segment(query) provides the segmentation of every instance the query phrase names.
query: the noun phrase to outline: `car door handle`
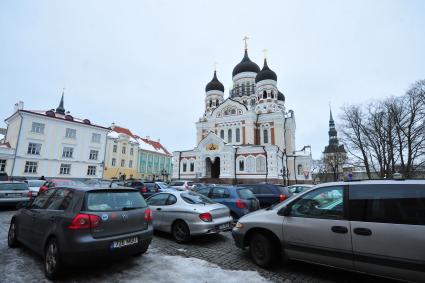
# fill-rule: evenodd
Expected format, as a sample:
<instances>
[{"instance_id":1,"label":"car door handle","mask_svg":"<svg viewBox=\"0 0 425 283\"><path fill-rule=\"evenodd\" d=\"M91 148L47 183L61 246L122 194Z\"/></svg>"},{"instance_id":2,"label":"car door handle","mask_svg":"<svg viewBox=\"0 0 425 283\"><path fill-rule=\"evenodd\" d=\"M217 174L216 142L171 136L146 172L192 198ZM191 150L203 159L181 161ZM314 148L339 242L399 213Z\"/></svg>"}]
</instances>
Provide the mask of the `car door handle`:
<instances>
[{"instance_id":1,"label":"car door handle","mask_svg":"<svg viewBox=\"0 0 425 283\"><path fill-rule=\"evenodd\" d=\"M158 211L159 211L163 210L160 208L155 209Z\"/></svg>"},{"instance_id":2,"label":"car door handle","mask_svg":"<svg viewBox=\"0 0 425 283\"><path fill-rule=\"evenodd\" d=\"M348 233L348 228L347 228L343 226L333 226L332 225L331 230L335 233L343 234Z\"/></svg>"},{"instance_id":3,"label":"car door handle","mask_svg":"<svg viewBox=\"0 0 425 283\"><path fill-rule=\"evenodd\" d=\"M355 234L366 236L370 236L372 233L372 231L370 229L366 228L354 228L354 230L353 230Z\"/></svg>"}]
</instances>

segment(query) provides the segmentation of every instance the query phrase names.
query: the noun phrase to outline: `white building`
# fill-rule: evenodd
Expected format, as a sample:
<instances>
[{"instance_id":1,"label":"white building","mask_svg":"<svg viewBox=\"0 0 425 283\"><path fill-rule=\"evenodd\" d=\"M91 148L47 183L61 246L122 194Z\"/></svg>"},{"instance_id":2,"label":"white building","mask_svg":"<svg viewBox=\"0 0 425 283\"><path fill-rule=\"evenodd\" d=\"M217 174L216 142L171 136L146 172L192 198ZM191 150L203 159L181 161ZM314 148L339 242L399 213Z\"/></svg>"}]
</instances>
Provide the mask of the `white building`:
<instances>
[{"instance_id":1,"label":"white building","mask_svg":"<svg viewBox=\"0 0 425 283\"><path fill-rule=\"evenodd\" d=\"M295 132L296 128L294 111L285 109L285 96L277 88L277 74L269 68L265 58L262 70L248 57L247 47L241 62L234 67L232 75L233 85L228 98L224 99L224 86L218 79L215 71L212 80L206 85L205 112L196 124L197 132L197 145L194 149L186 151L177 151L173 153L173 179L195 179L220 181L228 183L248 183L259 182L290 183L307 183L311 182L310 170L312 162L310 147L303 147L302 152L295 149Z\"/></svg>"},{"instance_id":2,"label":"white building","mask_svg":"<svg viewBox=\"0 0 425 283\"><path fill-rule=\"evenodd\" d=\"M90 120L73 117L69 111L64 112L63 95L58 108L45 111L27 110L23 108L23 102L16 103L13 114L5 120L8 127L5 140L13 151L13 158L7 159L7 173L11 176L16 177L37 178L43 176L50 178L82 179L91 178L102 178L105 152L106 138L109 129L92 123Z\"/></svg>"}]
</instances>

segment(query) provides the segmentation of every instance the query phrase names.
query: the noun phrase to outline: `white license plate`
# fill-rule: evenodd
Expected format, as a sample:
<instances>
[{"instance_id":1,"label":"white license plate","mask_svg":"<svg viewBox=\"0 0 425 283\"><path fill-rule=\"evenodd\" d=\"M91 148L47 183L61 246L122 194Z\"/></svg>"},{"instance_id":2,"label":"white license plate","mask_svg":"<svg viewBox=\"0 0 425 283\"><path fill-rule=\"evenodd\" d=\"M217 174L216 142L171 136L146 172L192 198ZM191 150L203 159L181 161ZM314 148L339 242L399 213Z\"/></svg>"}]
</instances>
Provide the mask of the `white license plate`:
<instances>
[{"instance_id":1,"label":"white license plate","mask_svg":"<svg viewBox=\"0 0 425 283\"><path fill-rule=\"evenodd\" d=\"M224 230L230 228L230 223L227 223L219 225L219 230Z\"/></svg>"},{"instance_id":2,"label":"white license plate","mask_svg":"<svg viewBox=\"0 0 425 283\"><path fill-rule=\"evenodd\" d=\"M7 194L6 197L13 198L17 197L21 197L22 195L23 194L14 193L16 194L12 193L11 194Z\"/></svg>"},{"instance_id":3,"label":"white license plate","mask_svg":"<svg viewBox=\"0 0 425 283\"><path fill-rule=\"evenodd\" d=\"M124 240L119 240L112 242L111 247L113 249L121 248L127 246L133 245L138 243L138 237L130 237L132 238L122 239Z\"/></svg>"}]
</instances>

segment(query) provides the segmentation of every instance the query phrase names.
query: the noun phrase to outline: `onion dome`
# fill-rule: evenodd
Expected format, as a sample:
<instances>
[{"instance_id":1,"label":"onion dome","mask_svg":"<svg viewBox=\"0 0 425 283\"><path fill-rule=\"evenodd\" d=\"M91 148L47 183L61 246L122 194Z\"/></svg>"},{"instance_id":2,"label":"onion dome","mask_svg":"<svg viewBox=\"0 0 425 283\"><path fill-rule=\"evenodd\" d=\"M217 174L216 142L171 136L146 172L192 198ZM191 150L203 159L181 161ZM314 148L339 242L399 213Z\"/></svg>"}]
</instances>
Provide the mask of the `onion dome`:
<instances>
[{"instance_id":1,"label":"onion dome","mask_svg":"<svg viewBox=\"0 0 425 283\"><path fill-rule=\"evenodd\" d=\"M216 90L224 92L224 87L222 83L218 80L216 75L216 71L214 71L214 75L212 80L206 85L205 91L207 92L212 90Z\"/></svg>"},{"instance_id":2,"label":"onion dome","mask_svg":"<svg viewBox=\"0 0 425 283\"><path fill-rule=\"evenodd\" d=\"M245 53L243 58L241 62L234 67L232 74L233 77L240 73L245 72L251 72L258 73L260 70L259 66L256 63L252 62L248 56L247 49L245 49Z\"/></svg>"},{"instance_id":3,"label":"onion dome","mask_svg":"<svg viewBox=\"0 0 425 283\"><path fill-rule=\"evenodd\" d=\"M277 77L276 73L269 68L267 64L267 60L265 58L264 61L264 65L262 69L257 75L255 79L255 82L258 83L259 81L266 80L272 80L277 81Z\"/></svg>"},{"instance_id":4,"label":"onion dome","mask_svg":"<svg viewBox=\"0 0 425 283\"><path fill-rule=\"evenodd\" d=\"M277 99L283 101L285 101L285 97L284 94L279 91L278 90L278 94Z\"/></svg>"}]
</instances>

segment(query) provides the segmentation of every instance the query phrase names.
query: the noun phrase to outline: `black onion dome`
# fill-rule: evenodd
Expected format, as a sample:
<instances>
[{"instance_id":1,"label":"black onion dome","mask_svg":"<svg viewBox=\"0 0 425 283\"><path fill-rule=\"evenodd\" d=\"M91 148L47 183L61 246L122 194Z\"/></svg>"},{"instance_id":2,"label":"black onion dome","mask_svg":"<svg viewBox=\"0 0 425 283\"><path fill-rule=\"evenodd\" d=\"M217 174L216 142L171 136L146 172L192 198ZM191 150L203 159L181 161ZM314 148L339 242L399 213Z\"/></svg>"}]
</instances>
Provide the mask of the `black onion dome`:
<instances>
[{"instance_id":1,"label":"black onion dome","mask_svg":"<svg viewBox=\"0 0 425 283\"><path fill-rule=\"evenodd\" d=\"M206 85L205 91L207 92L211 90L218 90L224 92L224 87L222 83L218 80L216 75L216 71L214 71L214 75L212 80Z\"/></svg>"},{"instance_id":2,"label":"black onion dome","mask_svg":"<svg viewBox=\"0 0 425 283\"><path fill-rule=\"evenodd\" d=\"M277 99L283 101L285 101L285 97L284 94L279 91L278 90L278 94Z\"/></svg>"},{"instance_id":3,"label":"black onion dome","mask_svg":"<svg viewBox=\"0 0 425 283\"><path fill-rule=\"evenodd\" d=\"M260 70L259 66L255 63L251 61L248 55L247 50L245 50L245 53L243 58L241 62L236 65L233 70L232 75L233 77L240 73L245 72L253 72L258 73Z\"/></svg>"},{"instance_id":4,"label":"black onion dome","mask_svg":"<svg viewBox=\"0 0 425 283\"><path fill-rule=\"evenodd\" d=\"M272 80L277 81L277 77L276 73L269 68L267 64L267 60L265 58L264 61L264 65L262 69L257 75L255 79L256 84L257 83L260 81L269 79Z\"/></svg>"}]
</instances>

